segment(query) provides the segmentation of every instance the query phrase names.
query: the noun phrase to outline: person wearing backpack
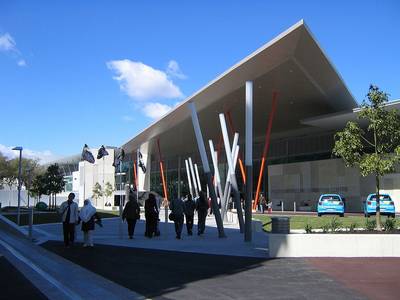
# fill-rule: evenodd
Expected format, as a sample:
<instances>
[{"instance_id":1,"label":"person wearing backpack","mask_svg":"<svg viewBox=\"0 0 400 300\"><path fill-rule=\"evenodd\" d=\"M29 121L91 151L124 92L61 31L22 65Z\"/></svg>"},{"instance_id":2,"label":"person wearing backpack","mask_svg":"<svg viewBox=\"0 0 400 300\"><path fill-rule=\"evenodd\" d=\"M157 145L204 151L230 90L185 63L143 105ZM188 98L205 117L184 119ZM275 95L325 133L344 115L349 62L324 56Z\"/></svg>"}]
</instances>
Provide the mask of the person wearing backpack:
<instances>
[{"instance_id":1,"label":"person wearing backpack","mask_svg":"<svg viewBox=\"0 0 400 300\"><path fill-rule=\"evenodd\" d=\"M199 193L199 197L197 200L196 205L196 209L198 213L198 235L200 235L204 234L207 214L209 207L208 201L207 201L203 192L204 191L200 191Z\"/></svg>"},{"instance_id":2,"label":"person wearing backpack","mask_svg":"<svg viewBox=\"0 0 400 300\"><path fill-rule=\"evenodd\" d=\"M188 194L185 202L184 203L184 211L186 222L187 233L188 235L192 235L193 234L192 229L193 229L194 213L196 208L196 204L195 201L193 201L191 194Z\"/></svg>"}]
</instances>

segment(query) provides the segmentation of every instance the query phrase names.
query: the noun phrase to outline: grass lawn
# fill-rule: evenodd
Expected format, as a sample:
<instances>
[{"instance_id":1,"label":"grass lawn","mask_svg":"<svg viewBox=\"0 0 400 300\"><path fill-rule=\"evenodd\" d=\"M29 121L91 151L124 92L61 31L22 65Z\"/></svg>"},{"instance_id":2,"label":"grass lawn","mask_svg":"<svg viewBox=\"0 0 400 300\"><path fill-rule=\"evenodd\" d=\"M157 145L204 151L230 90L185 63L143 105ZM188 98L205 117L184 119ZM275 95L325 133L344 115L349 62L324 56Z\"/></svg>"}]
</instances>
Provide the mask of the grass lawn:
<instances>
[{"instance_id":1,"label":"grass lawn","mask_svg":"<svg viewBox=\"0 0 400 300\"><path fill-rule=\"evenodd\" d=\"M37 224L56 223L61 222L61 217L58 213L53 211L45 212L39 212L41 213L35 212L34 215L33 224ZM99 214L100 218L107 218L116 217L120 214L119 213L118 211L109 211L97 210L98 215ZM29 223L29 214L25 213L24 213L20 215L21 226L28 225ZM16 214L13 214L9 215L3 215L15 223L17 222L17 216Z\"/></svg>"},{"instance_id":2,"label":"grass lawn","mask_svg":"<svg viewBox=\"0 0 400 300\"><path fill-rule=\"evenodd\" d=\"M313 229L320 229L326 224L330 223L335 216L332 215L326 215L319 217L315 215L298 215L294 216L290 216L290 225L291 229L304 229L307 223L312 226ZM364 216L346 216L343 217L336 216L336 218L341 224L341 228L347 228L353 223L358 224L354 227L364 227L366 219ZM262 221L264 225L266 223L271 222L271 216L265 215L254 215L253 218ZM267 231L271 231L271 223L262 227ZM381 216L382 223L386 220L387 216ZM375 220L375 216L372 216L368 219L372 220Z\"/></svg>"}]
</instances>

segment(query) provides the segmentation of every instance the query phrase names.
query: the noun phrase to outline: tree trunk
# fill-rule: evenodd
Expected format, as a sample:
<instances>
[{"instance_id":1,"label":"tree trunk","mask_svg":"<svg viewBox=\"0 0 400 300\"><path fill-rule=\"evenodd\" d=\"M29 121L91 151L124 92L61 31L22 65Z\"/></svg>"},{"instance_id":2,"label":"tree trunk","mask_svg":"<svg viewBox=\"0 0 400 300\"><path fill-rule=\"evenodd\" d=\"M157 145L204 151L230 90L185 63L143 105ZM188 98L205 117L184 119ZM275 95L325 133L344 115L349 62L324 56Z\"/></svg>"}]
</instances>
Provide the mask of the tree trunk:
<instances>
[{"instance_id":1,"label":"tree trunk","mask_svg":"<svg viewBox=\"0 0 400 300\"><path fill-rule=\"evenodd\" d=\"M57 206L56 202L57 198L56 199L56 194L54 194L54 209L55 211Z\"/></svg>"},{"instance_id":2,"label":"tree trunk","mask_svg":"<svg viewBox=\"0 0 400 300\"><path fill-rule=\"evenodd\" d=\"M376 175L376 226L378 231L380 231L382 230L381 223L380 206L380 180L379 175Z\"/></svg>"}]
</instances>

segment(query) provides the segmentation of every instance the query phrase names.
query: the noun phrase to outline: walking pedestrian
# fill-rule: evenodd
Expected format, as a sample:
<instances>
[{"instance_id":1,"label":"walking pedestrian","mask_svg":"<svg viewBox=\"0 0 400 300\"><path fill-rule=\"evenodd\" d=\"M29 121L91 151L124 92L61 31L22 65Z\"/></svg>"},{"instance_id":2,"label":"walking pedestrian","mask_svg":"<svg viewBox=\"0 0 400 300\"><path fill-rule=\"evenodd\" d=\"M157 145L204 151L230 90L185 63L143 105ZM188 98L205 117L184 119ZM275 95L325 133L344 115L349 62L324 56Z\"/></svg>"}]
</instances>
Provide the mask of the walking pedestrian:
<instances>
[{"instance_id":1,"label":"walking pedestrian","mask_svg":"<svg viewBox=\"0 0 400 300\"><path fill-rule=\"evenodd\" d=\"M149 238L152 238L155 233L157 225L158 217L158 209L157 207L155 195L151 193L149 193L148 199L145 200L145 213L146 225L145 236Z\"/></svg>"},{"instance_id":2,"label":"walking pedestrian","mask_svg":"<svg viewBox=\"0 0 400 300\"><path fill-rule=\"evenodd\" d=\"M198 213L198 235L204 234L205 229L205 225L206 221L207 213L209 206L208 202L205 197L203 192L201 190L199 193L199 197L197 200L196 205L196 209Z\"/></svg>"},{"instance_id":3,"label":"walking pedestrian","mask_svg":"<svg viewBox=\"0 0 400 300\"><path fill-rule=\"evenodd\" d=\"M264 213L267 207L267 203L266 199L263 194L264 193L260 193L260 198L261 210L264 215Z\"/></svg>"},{"instance_id":4,"label":"walking pedestrian","mask_svg":"<svg viewBox=\"0 0 400 300\"><path fill-rule=\"evenodd\" d=\"M193 233L192 228L193 230L194 213L196 206L195 200L194 202L191 195L192 194L188 194L185 202L184 203L184 210L186 221L187 234L190 235L194 234Z\"/></svg>"},{"instance_id":5,"label":"walking pedestrian","mask_svg":"<svg viewBox=\"0 0 400 300\"><path fill-rule=\"evenodd\" d=\"M183 226L184 218L184 203L181 198L174 198L170 203L169 207L173 216L173 220L175 225L176 239L181 239L181 234Z\"/></svg>"},{"instance_id":6,"label":"walking pedestrian","mask_svg":"<svg viewBox=\"0 0 400 300\"><path fill-rule=\"evenodd\" d=\"M140 208L135 196L133 193L129 193L129 200L126 204L123 211L122 218L124 222L126 218L126 220L128 225L128 235L130 239L132 239L134 234L136 223L139 218L140 220Z\"/></svg>"},{"instance_id":7,"label":"walking pedestrian","mask_svg":"<svg viewBox=\"0 0 400 300\"><path fill-rule=\"evenodd\" d=\"M73 201L75 197L75 193L70 193L68 196L68 200L63 202L60 206L59 212L62 216L63 231L64 241L65 246L68 247L74 243L75 237L75 226L78 222L78 207L77 203Z\"/></svg>"},{"instance_id":8,"label":"walking pedestrian","mask_svg":"<svg viewBox=\"0 0 400 300\"><path fill-rule=\"evenodd\" d=\"M84 237L84 242L83 247L94 247L93 240L93 232L95 228L95 223L97 223L101 226L101 220L99 216L96 211L96 208L92 206L91 202L88 198L84 201L84 205L79 213L79 221L82 221L81 230L83 231Z\"/></svg>"}]
</instances>

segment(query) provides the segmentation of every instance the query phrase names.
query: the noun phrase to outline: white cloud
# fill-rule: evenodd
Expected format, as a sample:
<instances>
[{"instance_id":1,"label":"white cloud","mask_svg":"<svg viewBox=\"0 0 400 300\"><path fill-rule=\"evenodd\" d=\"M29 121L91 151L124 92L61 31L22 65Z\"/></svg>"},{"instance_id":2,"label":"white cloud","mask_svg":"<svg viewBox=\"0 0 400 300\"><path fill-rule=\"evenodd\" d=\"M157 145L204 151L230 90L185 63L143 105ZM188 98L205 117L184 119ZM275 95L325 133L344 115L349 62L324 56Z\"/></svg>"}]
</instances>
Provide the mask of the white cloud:
<instances>
[{"instance_id":1,"label":"white cloud","mask_svg":"<svg viewBox=\"0 0 400 300\"><path fill-rule=\"evenodd\" d=\"M134 121L134 118L131 116L126 115L122 117L122 120L126 122L130 122Z\"/></svg>"},{"instance_id":2,"label":"white cloud","mask_svg":"<svg viewBox=\"0 0 400 300\"><path fill-rule=\"evenodd\" d=\"M15 40L13 38L9 33L4 33L6 34L0 35L0 51L17 51Z\"/></svg>"},{"instance_id":3,"label":"white cloud","mask_svg":"<svg viewBox=\"0 0 400 300\"><path fill-rule=\"evenodd\" d=\"M176 77L180 79L186 79L187 77L181 70L178 63L174 60L170 60L168 64L167 71L166 69L167 74L168 74L173 77Z\"/></svg>"},{"instance_id":4,"label":"white cloud","mask_svg":"<svg viewBox=\"0 0 400 300\"><path fill-rule=\"evenodd\" d=\"M59 158L61 158L50 151L48 150L40 151L36 151L28 149L23 149L22 154L23 157L33 159L38 159L41 164L44 164L55 160ZM16 151L12 150L13 146L7 146L0 144L0 152L5 156L10 159L11 159L19 157L19 151Z\"/></svg>"},{"instance_id":5,"label":"white cloud","mask_svg":"<svg viewBox=\"0 0 400 300\"><path fill-rule=\"evenodd\" d=\"M175 85L165 72L158 70L140 62L132 61L128 59L122 60L115 60L107 63L107 67L115 72L117 76L113 78L118 81L121 89L125 92L132 98L138 101L154 100L159 99L167 99L182 98L183 95L179 87Z\"/></svg>"},{"instance_id":6,"label":"white cloud","mask_svg":"<svg viewBox=\"0 0 400 300\"><path fill-rule=\"evenodd\" d=\"M18 59L17 65L21 67L25 67L26 65L26 61L24 59L20 59L19 61Z\"/></svg>"},{"instance_id":7,"label":"white cloud","mask_svg":"<svg viewBox=\"0 0 400 300\"><path fill-rule=\"evenodd\" d=\"M152 102L145 104L142 109L146 116L151 118L153 119L157 119L161 117L167 113L172 109L172 106L156 102Z\"/></svg>"}]
</instances>

